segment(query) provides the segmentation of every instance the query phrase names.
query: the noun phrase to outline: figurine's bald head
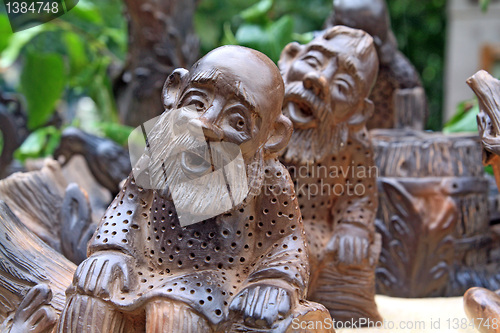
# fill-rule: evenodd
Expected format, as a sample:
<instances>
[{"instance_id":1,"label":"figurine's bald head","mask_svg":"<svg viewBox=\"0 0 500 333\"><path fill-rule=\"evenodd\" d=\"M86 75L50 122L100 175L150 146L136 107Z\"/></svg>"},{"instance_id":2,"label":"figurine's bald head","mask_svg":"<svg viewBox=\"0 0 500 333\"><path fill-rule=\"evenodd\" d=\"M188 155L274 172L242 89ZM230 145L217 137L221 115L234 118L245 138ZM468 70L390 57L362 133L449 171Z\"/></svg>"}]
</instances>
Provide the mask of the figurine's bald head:
<instances>
[{"instance_id":1,"label":"figurine's bald head","mask_svg":"<svg viewBox=\"0 0 500 333\"><path fill-rule=\"evenodd\" d=\"M259 113L268 113L269 120L275 119L281 112L282 97L284 93L284 85L279 71L275 64L265 55L255 50L243 47L230 46L226 46L215 49L209 53L193 66L190 73L190 81L199 82L205 82L210 81L219 83L219 87L221 82L226 84L223 93L241 95L242 98L247 99L250 104L254 105Z\"/></svg>"},{"instance_id":2,"label":"figurine's bald head","mask_svg":"<svg viewBox=\"0 0 500 333\"><path fill-rule=\"evenodd\" d=\"M212 51L198 61L189 72L185 70L175 70L165 84L164 93L164 102L166 109L179 108L189 106L195 107L199 113L199 117L194 121L202 127L208 140L212 140L229 142L239 145L244 155L249 156L256 153L260 148L265 148L267 152L274 153L285 147L291 134L291 123L281 112L284 94L284 84L278 68L268 57L257 51L239 46L223 46Z\"/></svg>"}]
</instances>

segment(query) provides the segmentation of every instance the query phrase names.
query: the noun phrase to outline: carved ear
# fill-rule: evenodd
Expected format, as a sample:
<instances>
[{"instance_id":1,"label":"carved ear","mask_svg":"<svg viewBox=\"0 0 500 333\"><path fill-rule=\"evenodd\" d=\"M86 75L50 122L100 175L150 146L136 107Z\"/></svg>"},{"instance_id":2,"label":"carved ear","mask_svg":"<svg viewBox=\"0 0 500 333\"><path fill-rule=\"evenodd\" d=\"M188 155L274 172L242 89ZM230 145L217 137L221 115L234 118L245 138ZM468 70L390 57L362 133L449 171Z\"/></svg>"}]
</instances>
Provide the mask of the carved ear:
<instances>
[{"instance_id":1,"label":"carved ear","mask_svg":"<svg viewBox=\"0 0 500 333\"><path fill-rule=\"evenodd\" d=\"M176 100L177 100L178 94L182 85L181 83L186 80L187 76L188 76L189 72L188 70L182 68L178 68L173 71L167 79L163 87L163 91L162 92L164 108L167 110L172 109Z\"/></svg>"},{"instance_id":2,"label":"carved ear","mask_svg":"<svg viewBox=\"0 0 500 333\"><path fill-rule=\"evenodd\" d=\"M284 115L280 115L276 120L273 125L271 137L268 140L265 145L265 149L267 153L273 154L277 153L286 147L290 139L292 134L293 128L291 121L286 117Z\"/></svg>"},{"instance_id":3,"label":"carved ear","mask_svg":"<svg viewBox=\"0 0 500 333\"><path fill-rule=\"evenodd\" d=\"M355 125L360 125L366 123L369 118L373 115L374 109L374 103L366 97L361 104L360 109L359 111L358 111L349 119L348 124L352 126Z\"/></svg>"},{"instance_id":4,"label":"carved ear","mask_svg":"<svg viewBox=\"0 0 500 333\"><path fill-rule=\"evenodd\" d=\"M283 50L280 56L280 61L279 59L278 65L283 74L288 68L288 66L291 62L296 57L298 53L302 50L303 46L296 42L292 42L287 45Z\"/></svg>"}]
</instances>

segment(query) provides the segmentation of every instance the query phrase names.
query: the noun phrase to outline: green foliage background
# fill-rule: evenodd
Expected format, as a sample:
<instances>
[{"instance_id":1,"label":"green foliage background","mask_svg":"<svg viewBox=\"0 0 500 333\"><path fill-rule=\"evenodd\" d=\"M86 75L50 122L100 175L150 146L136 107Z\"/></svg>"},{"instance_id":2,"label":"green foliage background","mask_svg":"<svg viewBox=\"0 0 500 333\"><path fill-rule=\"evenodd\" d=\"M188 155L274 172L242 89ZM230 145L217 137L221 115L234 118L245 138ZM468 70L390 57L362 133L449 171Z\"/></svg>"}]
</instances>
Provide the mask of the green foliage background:
<instances>
[{"instance_id":1,"label":"green foliage background","mask_svg":"<svg viewBox=\"0 0 500 333\"><path fill-rule=\"evenodd\" d=\"M279 58L279 53L286 44L292 41L307 42L312 36L309 32L322 29L325 21L332 12L332 0L313 0L309 1L293 0L203 0L195 18L196 28L201 40L201 50L205 53L218 46L226 44L240 44L260 50L276 62ZM390 12L393 30L397 38L400 50L409 58L421 75L429 101L430 112L427 129L442 130L443 85L446 26L446 0L387 0L388 6Z\"/></svg>"},{"instance_id":2,"label":"green foliage background","mask_svg":"<svg viewBox=\"0 0 500 333\"><path fill-rule=\"evenodd\" d=\"M68 125L78 126L92 133L113 138L123 144L130 129L119 124L111 84L113 72L122 65L126 57L127 41L126 22L122 0L81 0L75 8L60 18L34 28L13 34L10 28L3 4L0 5L0 89L21 92L25 96L29 119L28 124L33 134L15 155L20 159L50 155L60 139L61 130ZM312 37L312 31L320 30L332 10L332 0L202 0L195 16L195 27L201 42L201 55L223 44L240 44L260 50L277 62L281 51L286 44L292 41L307 43ZM430 103L429 129L442 130L443 71L446 28L445 0L388 0L394 30L401 50L414 64L422 77ZM75 114L75 104L83 97L91 99L95 106L85 114ZM56 113L60 121L54 121ZM488 0L482 0L483 4L487 5Z\"/></svg>"}]
</instances>

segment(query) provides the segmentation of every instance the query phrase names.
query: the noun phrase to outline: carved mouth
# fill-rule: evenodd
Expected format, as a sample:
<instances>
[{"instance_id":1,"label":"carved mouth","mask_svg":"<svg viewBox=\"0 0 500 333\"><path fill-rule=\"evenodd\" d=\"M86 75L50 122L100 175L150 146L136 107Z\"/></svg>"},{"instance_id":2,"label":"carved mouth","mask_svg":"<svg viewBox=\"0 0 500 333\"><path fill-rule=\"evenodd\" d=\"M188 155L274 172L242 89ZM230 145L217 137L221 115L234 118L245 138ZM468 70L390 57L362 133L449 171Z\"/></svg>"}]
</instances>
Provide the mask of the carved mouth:
<instances>
[{"instance_id":1,"label":"carved mouth","mask_svg":"<svg viewBox=\"0 0 500 333\"><path fill-rule=\"evenodd\" d=\"M315 127L316 123L316 118L314 117L312 108L310 104L300 101L302 102L288 102L285 107L288 109L288 114L290 118L296 127L301 128L308 128Z\"/></svg>"},{"instance_id":2,"label":"carved mouth","mask_svg":"<svg viewBox=\"0 0 500 333\"><path fill-rule=\"evenodd\" d=\"M188 177L193 179L198 178L212 171L212 167L211 163L201 156L194 152L190 151L185 151L181 153L181 166L184 172Z\"/></svg>"}]
</instances>

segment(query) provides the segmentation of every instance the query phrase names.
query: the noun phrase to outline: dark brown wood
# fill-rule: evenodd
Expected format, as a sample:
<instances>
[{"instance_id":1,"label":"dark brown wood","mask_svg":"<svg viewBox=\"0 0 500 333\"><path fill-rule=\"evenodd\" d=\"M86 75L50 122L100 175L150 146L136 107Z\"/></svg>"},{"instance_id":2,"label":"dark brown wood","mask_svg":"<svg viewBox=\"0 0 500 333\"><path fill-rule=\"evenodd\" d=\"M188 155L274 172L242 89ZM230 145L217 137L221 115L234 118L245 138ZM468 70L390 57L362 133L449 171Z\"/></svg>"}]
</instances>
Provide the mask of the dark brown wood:
<instances>
[{"instance_id":1,"label":"dark brown wood","mask_svg":"<svg viewBox=\"0 0 500 333\"><path fill-rule=\"evenodd\" d=\"M148 134L148 148L108 209L89 244L88 257L78 268L67 294L68 301L59 322L58 332L83 332L88 325L103 332L196 332L245 331L290 332L293 318L327 319L330 315L322 305L305 301L309 273L303 227L298 204L288 172L276 158L277 152L285 146L291 135L291 123L281 113L284 89L279 71L271 60L257 51L237 46L228 46L214 50L199 61L190 71L176 70L165 83L164 100L167 110ZM183 227L179 221L179 201L173 202L175 188L165 189L164 169L172 170L169 160L157 157L166 155L176 143L166 140L176 133L194 107L199 110L190 116L188 129L198 124L203 131L203 143L216 146L219 142L231 142L240 147L251 188L243 202L223 213ZM193 154L188 151L181 154L180 169L194 176L204 164L185 160ZM225 198L219 193L211 192L191 205L195 206L214 205ZM181 202L197 194L187 186ZM211 159L204 172L215 167Z\"/></svg>"},{"instance_id":2,"label":"dark brown wood","mask_svg":"<svg viewBox=\"0 0 500 333\"><path fill-rule=\"evenodd\" d=\"M115 196L120 190L119 185L128 175L131 170L130 158L127 150L111 140L93 135L76 128L71 127L64 130L59 146L54 153L54 159L63 159L63 166L67 163L76 155L82 155L85 159L90 170L95 179Z\"/></svg>"},{"instance_id":3,"label":"dark brown wood","mask_svg":"<svg viewBox=\"0 0 500 333\"><path fill-rule=\"evenodd\" d=\"M427 103L426 98L419 75L414 67L410 62L398 49L397 41L391 28L389 15L385 0L363 0L359 1L343 0L333 0L333 16L327 21L327 26L342 25L364 30L373 36L380 63L379 74L370 97L376 107L372 118L367 121L367 129L380 128L400 128L407 127L420 130L424 129L427 113Z\"/></svg>"},{"instance_id":4,"label":"dark brown wood","mask_svg":"<svg viewBox=\"0 0 500 333\"><path fill-rule=\"evenodd\" d=\"M464 296L464 304L465 312L470 321L474 320L475 326L474 328L479 332L484 333L500 333L500 295L496 292L491 291L483 288L476 287L468 290Z\"/></svg>"},{"instance_id":5,"label":"dark brown wood","mask_svg":"<svg viewBox=\"0 0 500 333\"><path fill-rule=\"evenodd\" d=\"M464 135L447 135L414 131L392 130L373 130L372 135L379 174L380 206L377 215L377 229L383 236L383 246L377 274L377 290L383 294L400 297L454 296L463 294L466 289L474 285L497 284L495 276L484 269L489 262L488 254L491 248L488 207L488 180L484 177L480 157L480 147L477 138Z\"/></svg>"},{"instance_id":6,"label":"dark brown wood","mask_svg":"<svg viewBox=\"0 0 500 333\"><path fill-rule=\"evenodd\" d=\"M380 236L375 233L374 220L377 207L376 171L372 148L365 125L373 110L373 103L367 98L377 75L378 61L372 38L366 32L345 27L337 26L323 32L307 45L290 44L284 49L279 63L285 83L284 113L292 120L294 131L290 144L281 154L281 159L289 170L295 185L304 222L309 248L309 258L312 272L308 298L326 305L335 320L348 322L362 318L377 321L381 319L374 300L375 290L375 269L380 251Z\"/></svg>"},{"instance_id":7,"label":"dark brown wood","mask_svg":"<svg viewBox=\"0 0 500 333\"><path fill-rule=\"evenodd\" d=\"M477 97L479 102L480 112L477 118L478 125L483 154L483 163L486 165L492 165L498 187L500 188L500 89L500 81L494 78L484 70L478 72L467 80L467 84L471 87ZM500 296L495 292L482 288L470 288L464 296L464 306L466 314L470 320L475 320L475 318L484 318L484 322L489 324L476 327L478 331L484 333L493 333L500 332ZM498 260L500 233L498 225L491 227L491 233L495 247L492 252L492 257ZM498 274L499 269L498 264L488 268L492 271L491 275L496 277L496 284L492 284L487 286L481 285L475 285L481 287L485 287L489 289L500 289L500 284Z\"/></svg>"},{"instance_id":8,"label":"dark brown wood","mask_svg":"<svg viewBox=\"0 0 500 333\"><path fill-rule=\"evenodd\" d=\"M26 115L17 96L11 94L0 92L0 134L3 139L3 146L0 153L0 180L8 175L13 171L8 169L13 159L14 152L22 143L27 136L28 132L26 125L27 120Z\"/></svg>"},{"instance_id":9,"label":"dark brown wood","mask_svg":"<svg viewBox=\"0 0 500 333\"><path fill-rule=\"evenodd\" d=\"M114 86L121 121L126 124L135 127L161 114L164 110L161 99L161 90L166 77L176 68L188 68L198 59L199 47L198 39L194 33L193 22L194 14L199 0L179 0L159 1L149 0L143 1L125 0L129 24L129 42L126 66Z\"/></svg>"}]
</instances>

